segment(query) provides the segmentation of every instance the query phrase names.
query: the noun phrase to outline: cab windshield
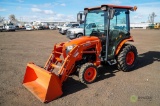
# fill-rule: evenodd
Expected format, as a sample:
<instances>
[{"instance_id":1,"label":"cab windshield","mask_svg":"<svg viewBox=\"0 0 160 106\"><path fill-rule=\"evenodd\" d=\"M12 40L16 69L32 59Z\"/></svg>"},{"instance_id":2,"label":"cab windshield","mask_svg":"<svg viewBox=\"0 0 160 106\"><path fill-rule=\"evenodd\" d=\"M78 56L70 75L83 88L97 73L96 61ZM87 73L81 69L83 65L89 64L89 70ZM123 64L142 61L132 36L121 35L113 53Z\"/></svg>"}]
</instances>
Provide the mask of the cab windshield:
<instances>
[{"instance_id":1,"label":"cab windshield","mask_svg":"<svg viewBox=\"0 0 160 106\"><path fill-rule=\"evenodd\" d=\"M79 28L84 28L84 24L80 24Z\"/></svg>"},{"instance_id":2,"label":"cab windshield","mask_svg":"<svg viewBox=\"0 0 160 106\"><path fill-rule=\"evenodd\" d=\"M96 32L97 33L103 33L104 31L104 11L103 11L99 9L100 10L92 10L87 13L85 23L85 34L86 36L90 36L94 33Z\"/></svg>"},{"instance_id":3,"label":"cab windshield","mask_svg":"<svg viewBox=\"0 0 160 106\"><path fill-rule=\"evenodd\" d=\"M86 14L85 27L85 34L86 36L97 35L102 35L106 36L107 35L107 31L108 29L108 33L110 36L110 32L114 31L115 33L115 31L122 32L127 35L130 29L129 22L129 10L125 9L115 9L115 11L113 19L109 19L109 25L108 25L107 21L109 17L108 18L108 14L107 10L106 12L99 9L97 10L92 10L88 11L87 16Z\"/></svg>"},{"instance_id":4,"label":"cab windshield","mask_svg":"<svg viewBox=\"0 0 160 106\"><path fill-rule=\"evenodd\" d=\"M8 25L9 26L14 24L10 23L6 25Z\"/></svg>"},{"instance_id":5,"label":"cab windshield","mask_svg":"<svg viewBox=\"0 0 160 106\"><path fill-rule=\"evenodd\" d=\"M73 24L69 24L65 27L71 27L72 25Z\"/></svg>"}]
</instances>

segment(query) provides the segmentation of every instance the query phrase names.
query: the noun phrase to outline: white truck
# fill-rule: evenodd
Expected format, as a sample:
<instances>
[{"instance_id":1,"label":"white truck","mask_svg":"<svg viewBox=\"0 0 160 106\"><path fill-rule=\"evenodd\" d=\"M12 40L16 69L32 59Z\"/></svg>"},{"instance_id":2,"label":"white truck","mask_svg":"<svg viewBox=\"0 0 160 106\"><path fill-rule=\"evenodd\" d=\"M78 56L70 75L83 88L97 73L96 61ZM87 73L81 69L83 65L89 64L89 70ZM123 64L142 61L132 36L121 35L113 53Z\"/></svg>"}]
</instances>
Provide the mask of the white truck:
<instances>
[{"instance_id":1,"label":"white truck","mask_svg":"<svg viewBox=\"0 0 160 106\"><path fill-rule=\"evenodd\" d=\"M56 29L56 25L52 24L50 24L49 27L49 29L53 30Z\"/></svg>"},{"instance_id":2,"label":"white truck","mask_svg":"<svg viewBox=\"0 0 160 106\"><path fill-rule=\"evenodd\" d=\"M68 29L73 28L79 27L80 24L76 23L71 23L67 25L67 26L59 28L59 33L63 34L64 36L66 34Z\"/></svg>"},{"instance_id":3,"label":"white truck","mask_svg":"<svg viewBox=\"0 0 160 106\"><path fill-rule=\"evenodd\" d=\"M27 32L28 31L34 30L33 26L31 25L27 25L26 28Z\"/></svg>"},{"instance_id":4,"label":"white truck","mask_svg":"<svg viewBox=\"0 0 160 106\"><path fill-rule=\"evenodd\" d=\"M76 28L72 28L68 29L66 34L67 36L67 38L72 39L78 38L84 35L84 24L80 24L80 26Z\"/></svg>"},{"instance_id":5,"label":"white truck","mask_svg":"<svg viewBox=\"0 0 160 106\"><path fill-rule=\"evenodd\" d=\"M16 29L14 24L10 23L9 24L5 24L4 26L4 30L9 31L15 31Z\"/></svg>"},{"instance_id":6,"label":"white truck","mask_svg":"<svg viewBox=\"0 0 160 106\"><path fill-rule=\"evenodd\" d=\"M67 37L67 38L72 39L78 38L84 35L84 24L80 24L80 26L76 28L71 28L67 30L67 35L66 33ZM86 24L85 27L86 28L88 29L86 33L91 33L92 31L97 29L97 25L94 23L89 23L91 24ZM90 30L89 31L89 29L90 29Z\"/></svg>"},{"instance_id":7,"label":"white truck","mask_svg":"<svg viewBox=\"0 0 160 106\"><path fill-rule=\"evenodd\" d=\"M58 30L62 27L64 27L68 25L68 23L67 23L60 25L61 24L57 25L56 26L56 27Z\"/></svg>"}]
</instances>

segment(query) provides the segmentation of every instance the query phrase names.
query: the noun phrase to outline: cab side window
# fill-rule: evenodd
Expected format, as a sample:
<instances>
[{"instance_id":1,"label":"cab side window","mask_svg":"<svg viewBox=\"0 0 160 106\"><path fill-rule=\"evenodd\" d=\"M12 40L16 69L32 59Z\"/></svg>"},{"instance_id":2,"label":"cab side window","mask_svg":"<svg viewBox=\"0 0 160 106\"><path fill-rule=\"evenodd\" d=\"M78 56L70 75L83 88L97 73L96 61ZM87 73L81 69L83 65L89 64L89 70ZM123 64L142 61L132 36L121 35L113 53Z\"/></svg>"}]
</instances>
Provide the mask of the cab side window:
<instances>
[{"instance_id":1,"label":"cab side window","mask_svg":"<svg viewBox=\"0 0 160 106\"><path fill-rule=\"evenodd\" d=\"M115 16L114 17L110 22L110 30L119 30L128 31L127 25L128 26L127 24L129 23L126 22L127 18L126 20L127 10L123 9L117 9L115 12Z\"/></svg>"}]
</instances>

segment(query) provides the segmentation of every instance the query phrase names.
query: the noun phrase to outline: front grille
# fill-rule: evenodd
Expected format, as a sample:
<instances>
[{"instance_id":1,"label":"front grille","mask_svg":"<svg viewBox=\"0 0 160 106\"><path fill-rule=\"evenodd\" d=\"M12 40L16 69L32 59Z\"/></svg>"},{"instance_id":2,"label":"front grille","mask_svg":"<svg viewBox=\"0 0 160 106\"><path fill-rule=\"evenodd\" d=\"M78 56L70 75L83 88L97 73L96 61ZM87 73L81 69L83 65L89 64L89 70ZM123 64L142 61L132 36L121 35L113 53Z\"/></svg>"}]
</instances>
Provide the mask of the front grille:
<instances>
[{"instance_id":1,"label":"front grille","mask_svg":"<svg viewBox=\"0 0 160 106\"><path fill-rule=\"evenodd\" d=\"M68 36L70 33L71 35L71 31L67 31Z\"/></svg>"}]
</instances>

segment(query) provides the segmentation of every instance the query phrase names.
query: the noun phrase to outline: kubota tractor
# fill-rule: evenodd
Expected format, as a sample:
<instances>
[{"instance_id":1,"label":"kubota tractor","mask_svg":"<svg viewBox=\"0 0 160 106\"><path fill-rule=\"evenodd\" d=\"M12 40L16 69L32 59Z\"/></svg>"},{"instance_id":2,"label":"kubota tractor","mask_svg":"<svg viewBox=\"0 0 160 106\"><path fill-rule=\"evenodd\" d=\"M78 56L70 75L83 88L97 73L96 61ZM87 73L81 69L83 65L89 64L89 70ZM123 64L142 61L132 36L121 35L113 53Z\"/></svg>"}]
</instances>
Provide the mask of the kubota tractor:
<instances>
[{"instance_id":1,"label":"kubota tractor","mask_svg":"<svg viewBox=\"0 0 160 106\"><path fill-rule=\"evenodd\" d=\"M130 19L129 17L130 11L133 11L137 9L137 7L124 6L108 5L102 5L98 7L88 8L84 9L85 20L84 21L84 34L85 36L72 40L63 43L55 44L52 52L48 60L43 68L38 66L33 63L27 63L26 73L24 77L23 84L24 86L43 102L48 102L53 100L59 97L63 94L62 87L63 83L67 80L68 76L72 73L77 71L79 78L82 83L89 84L95 81L97 76L97 67L102 63L106 62L112 65L117 64L118 69L124 71L128 71L132 69L135 65L137 57L137 51L135 46L125 43L129 41L133 42L133 38L130 34ZM81 15L83 14L78 14L78 20L81 20Z\"/></svg>"}]
</instances>

